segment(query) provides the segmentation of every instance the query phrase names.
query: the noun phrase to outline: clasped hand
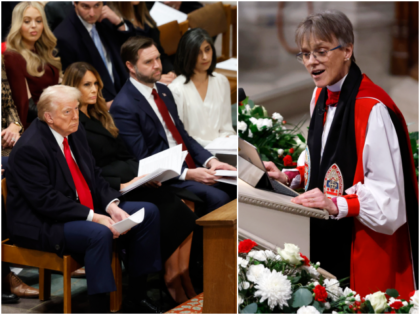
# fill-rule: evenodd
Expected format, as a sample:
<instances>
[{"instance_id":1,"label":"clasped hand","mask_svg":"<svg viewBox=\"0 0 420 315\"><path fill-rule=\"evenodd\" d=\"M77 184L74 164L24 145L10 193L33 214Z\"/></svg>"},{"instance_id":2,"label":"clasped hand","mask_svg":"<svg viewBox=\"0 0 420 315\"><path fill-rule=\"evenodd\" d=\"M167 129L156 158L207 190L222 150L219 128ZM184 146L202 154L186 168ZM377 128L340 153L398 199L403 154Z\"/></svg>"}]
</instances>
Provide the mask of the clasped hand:
<instances>
[{"instance_id":1,"label":"clasped hand","mask_svg":"<svg viewBox=\"0 0 420 315\"><path fill-rule=\"evenodd\" d=\"M120 237L118 236L122 235L126 234L129 230L128 230L121 234L114 229L112 225L125 219L129 217L129 216L125 211L118 207L116 203L115 202L110 204L107 210L109 214L111 217L108 216L95 213L92 219L93 222L101 224L107 227L111 230L114 239Z\"/></svg>"}]
</instances>

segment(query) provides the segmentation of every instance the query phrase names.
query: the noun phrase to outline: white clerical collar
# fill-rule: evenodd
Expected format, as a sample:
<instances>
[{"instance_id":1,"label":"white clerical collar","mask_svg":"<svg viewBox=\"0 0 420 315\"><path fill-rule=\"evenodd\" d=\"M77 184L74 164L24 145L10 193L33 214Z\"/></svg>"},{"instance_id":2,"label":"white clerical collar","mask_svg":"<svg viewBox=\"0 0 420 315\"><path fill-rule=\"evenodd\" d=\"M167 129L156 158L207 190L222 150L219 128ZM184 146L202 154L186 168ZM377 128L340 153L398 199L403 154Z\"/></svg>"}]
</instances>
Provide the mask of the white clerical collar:
<instances>
[{"instance_id":1,"label":"white clerical collar","mask_svg":"<svg viewBox=\"0 0 420 315\"><path fill-rule=\"evenodd\" d=\"M153 89L156 89L157 92L157 88L155 83L152 88L138 81L131 77L130 76L130 80L133 85L138 89L141 94L147 98L148 97L153 94L152 93Z\"/></svg>"},{"instance_id":2,"label":"white clerical collar","mask_svg":"<svg viewBox=\"0 0 420 315\"><path fill-rule=\"evenodd\" d=\"M50 129L58 144L61 149L63 146L64 137L56 131L49 126Z\"/></svg>"},{"instance_id":3,"label":"white clerical collar","mask_svg":"<svg viewBox=\"0 0 420 315\"><path fill-rule=\"evenodd\" d=\"M92 24L88 23L84 20L76 13L82 23L89 33L90 35L91 33L91 31L94 25L95 24Z\"/></svg>"},{"instance_id":4,"label":"white clerical collar","mask_svg":"<svg viewBox=\"0 0 420 315\"><path fill-rule=\"evenodd\" d=\"M343 78L334 84L330 86L327 86L328 90L333 91L331 92L336 92L341 91L342 86L347 76L346 74Z\"/></svg>"}]
</instances>

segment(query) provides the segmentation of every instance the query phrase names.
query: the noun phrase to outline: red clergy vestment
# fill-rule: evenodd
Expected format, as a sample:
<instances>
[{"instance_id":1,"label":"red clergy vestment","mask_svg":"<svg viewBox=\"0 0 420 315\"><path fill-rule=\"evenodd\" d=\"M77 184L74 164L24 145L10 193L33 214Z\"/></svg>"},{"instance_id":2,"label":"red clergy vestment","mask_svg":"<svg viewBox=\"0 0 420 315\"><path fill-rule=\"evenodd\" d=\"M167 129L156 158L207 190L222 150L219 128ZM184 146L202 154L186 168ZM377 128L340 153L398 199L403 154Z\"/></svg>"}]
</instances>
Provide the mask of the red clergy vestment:
<instances>
[{"instance_id":1,"label":"red clergy vestment","mask_svg":"<svg viewBox=\"0 0 420 315\"><path fill-rule=\"evenodd\" d=\"M409 232L407 221L392 235L388 235L376 232L364 225L357 218L343 218L342 220L354 219L353 238L351 248L351 260L350 287L362 297L380 290L384 292L388 289L393 288L397 290L402 298L409 300L409 293L415 289ZM363 155L367 126L371 110L380 101L395 113L403 124L407 138L409 137L405 121L402 114L389 96L380 88L373 83L364 73L363 78L356 98L355 109L355 135L357 151L357 164L353 182L353 186L359 182L364 183ZM412 181L416 191L418 192L416 175L413 167L412 173ZM322 88L318 88L315 97L316 104ZM413 157L411 153L412 166L414 165Z\"/></svg>"}]
</instances>

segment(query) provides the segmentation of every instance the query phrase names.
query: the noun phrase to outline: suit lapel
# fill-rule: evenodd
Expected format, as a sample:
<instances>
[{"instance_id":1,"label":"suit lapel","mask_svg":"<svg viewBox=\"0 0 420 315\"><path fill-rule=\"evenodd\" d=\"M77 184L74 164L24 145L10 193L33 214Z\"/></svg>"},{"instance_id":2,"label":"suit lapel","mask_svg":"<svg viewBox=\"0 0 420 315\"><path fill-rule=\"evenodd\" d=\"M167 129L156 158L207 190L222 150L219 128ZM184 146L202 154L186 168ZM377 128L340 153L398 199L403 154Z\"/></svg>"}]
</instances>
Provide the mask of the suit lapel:
<instances>
[{"instance_id":1,"label":"suit lapel","mask_svg":"<svg viewBox=\"0 0 420 315\"><path fill-rule=\"evenodd\" d=\"M129 89L130 93L133 97L133 99L137 102L136 106L146 113L153 121L159 134L168 146L168 141L162 124L153 109L150 105L148 101L146 99L129 80Z\"/></svg>"}]
</instances>

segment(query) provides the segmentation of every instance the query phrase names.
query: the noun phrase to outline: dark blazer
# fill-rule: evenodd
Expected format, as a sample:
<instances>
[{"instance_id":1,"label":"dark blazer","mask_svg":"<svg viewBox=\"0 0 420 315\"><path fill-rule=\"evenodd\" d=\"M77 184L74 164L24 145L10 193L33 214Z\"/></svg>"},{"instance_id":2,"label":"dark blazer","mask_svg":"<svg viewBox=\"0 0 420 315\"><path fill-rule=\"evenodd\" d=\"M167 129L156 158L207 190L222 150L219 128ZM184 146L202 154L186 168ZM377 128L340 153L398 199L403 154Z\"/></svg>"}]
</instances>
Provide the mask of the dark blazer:
<instances>
[{"instance_id":1,"label":"dark blazer","mask_svg":"<svg viewBox=\"0 0 420 315\"><path fill-rule=\"evenodd\" d=\"M70 221L81 220L86 220L90 209L78 202L75 186L65 158L47 124L36 119L21 137L12 151L7 168L8 175L7 182L8 189L7 208L7 217L9 232L9 236L14 243L20 246L57 253L61 257L64 250L63 224ZM79 126L79 130L68 137L70 147L78 165L91 191L95 212L105 214L105 208L111 200L119 197L120 193L110 188L108 183L101 177L99 168L95 168L95 161L90 150L83 127Z\"/></svg>"},{"instance_id":2,"label":"dark blazer","mask_svg":"<svg viewBox=\"0 0 420 315\"><path fill-rule=\"evenodd\" d=\"M102 176L114 189L119 190L121 183L125 183L130 181L137 176L138 170L138 162L128 150L124 142L119 135L115 139L107 129L102 126L101 122L92 117L88 118L84 113L80 112L79 116L79 120L86 130L87 139L93 155L96 161L96 165L102 169Z\"/></svg>"},{"instance_id":3,"label":"dark blazer","mask_svg":"<svg viewBox=\"0 0 420 315\"><path fill-rule=\"evenodd\" d=\"M160 152L169 148L168 141L161 122L148 102L132 83L128 80L115 99L111 107L110 112L114 119L114 121L120 132L120 134L131 151L138 160ZM166 105L184 142L196 165L201 167L207 159L211 157L211 153L206 150L185 131L183 124L178 115L177 108L171 91L164 84L156 83L158 93Z\"/></svg>"},{"instance_id":4,"label":"dark blazer","mask_svg":"<svg viewBox=\"0 0 420 315\"><path fill-rule=\"evenodd\" d=\"M59 26L54 31L57 41L58 56L60 56L63 68L63 71L74 62L83 61L88 63L95 67L104 83L104 87L102 91L103 95L107 101L113 100L128 78L128 73L120 56L120 47L130 36L135 36L135 32L133 26L129 21L125 21L130 30L126 31L119 31L107 20L95 23L97 30L103 44L111 57L113 68L114 83L113 83L108 71L89 33L82 23L74 10L73 10Z\"/></svg>"}]
</instances>

